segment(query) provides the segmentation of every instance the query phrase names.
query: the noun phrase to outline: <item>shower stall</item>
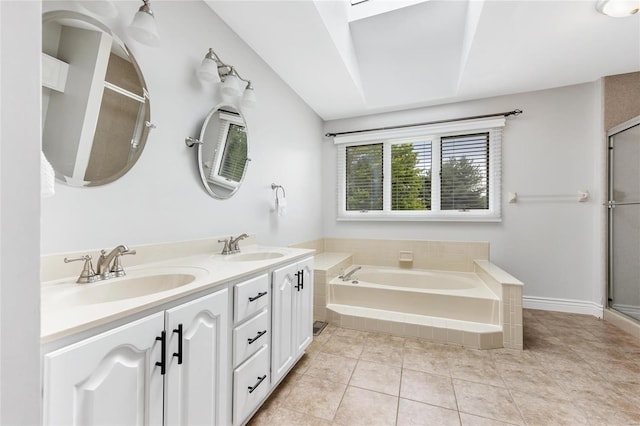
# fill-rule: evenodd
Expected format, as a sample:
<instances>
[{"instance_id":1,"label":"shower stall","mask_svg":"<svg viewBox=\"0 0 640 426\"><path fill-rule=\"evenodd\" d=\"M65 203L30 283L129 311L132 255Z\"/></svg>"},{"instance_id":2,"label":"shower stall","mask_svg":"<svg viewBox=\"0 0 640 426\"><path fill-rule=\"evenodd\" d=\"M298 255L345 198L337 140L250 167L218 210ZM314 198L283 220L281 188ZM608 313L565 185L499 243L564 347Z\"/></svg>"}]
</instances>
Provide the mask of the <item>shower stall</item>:
<instances>
[{"instance_id":1,"label":"shower stall","mask_svg":"<svg viewBox=\"0 0 640 426\"><path fill-rule=\"evenodd\" d=\"M640 115L608 131L609 172L608 181L609 186L608 195L608 307L640 323Z\"/></svg>"}]
</instances>

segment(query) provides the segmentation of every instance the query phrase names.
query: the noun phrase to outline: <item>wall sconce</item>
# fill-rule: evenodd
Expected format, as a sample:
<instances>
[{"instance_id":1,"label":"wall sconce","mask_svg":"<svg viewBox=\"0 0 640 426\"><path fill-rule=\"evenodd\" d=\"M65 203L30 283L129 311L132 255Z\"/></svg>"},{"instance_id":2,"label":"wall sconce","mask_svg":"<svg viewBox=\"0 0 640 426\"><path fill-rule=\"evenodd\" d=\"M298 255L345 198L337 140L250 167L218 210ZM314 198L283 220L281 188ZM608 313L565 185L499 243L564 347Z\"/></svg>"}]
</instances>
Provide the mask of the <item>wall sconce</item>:
<instances>
[{"instance_id":1,"label":"wall sconce","mask_svg":"<svg viewBox=\"0 0 640 426\"><path fill-rule=\"evenodd\" d=\"M234 67L221 61L217 54L210 48L197 71L197 76L204 81L216 83L221 83L220 87L223 95L234 98L240 98L240 105L247 108L252 107L256 104L256 96L251 81L242 78Z\"/></svg>"},{"instance_id":2,"label":"wall sconce","mask_svg":"<svg viewBox=\"0 0 640 426\"><path fill-rule=\"evenodd\" d=\"M142 0L144 4L139 9L136 13L132 22L128 29L129 33L133 38L141 43L151 46L158 46L160 39L153 11L152 10L149 5L149 0Z\"/></svg>"},{"instance_id":3,"label":"wall sconce","mask_svg":"<svg viewBox=\"0 0 640 426\"><path fill-rule=\"evenodd\" d=\"M615 17L625 17L634 15L640 11L640 0L598 0L596 7L598 11L608 16Z\"/></svg>"}]
</instances>

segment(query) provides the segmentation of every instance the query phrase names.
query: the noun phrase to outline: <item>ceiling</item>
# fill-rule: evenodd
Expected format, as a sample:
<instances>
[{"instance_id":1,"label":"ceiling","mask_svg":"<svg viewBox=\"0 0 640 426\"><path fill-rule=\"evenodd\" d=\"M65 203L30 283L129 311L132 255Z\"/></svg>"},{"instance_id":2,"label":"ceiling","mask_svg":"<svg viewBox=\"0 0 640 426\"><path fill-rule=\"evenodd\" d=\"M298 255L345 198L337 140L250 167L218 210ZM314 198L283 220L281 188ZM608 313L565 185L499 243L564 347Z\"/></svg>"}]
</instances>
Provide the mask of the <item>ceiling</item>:
<instances>
[{"instance_id":1,"label":"ceiling","mask_svg":"<svg viewBox=\"0 0 640 426\"><path fill-rule=\"evenodd\" d=\"M205 1L322 119L328 120L550 88L593 81L601 77L640 70L640 14L624 18L612 18L595 11L596 0L371 0L352 6L349 0L287 0Z\"/></svg>"}]
</instances>

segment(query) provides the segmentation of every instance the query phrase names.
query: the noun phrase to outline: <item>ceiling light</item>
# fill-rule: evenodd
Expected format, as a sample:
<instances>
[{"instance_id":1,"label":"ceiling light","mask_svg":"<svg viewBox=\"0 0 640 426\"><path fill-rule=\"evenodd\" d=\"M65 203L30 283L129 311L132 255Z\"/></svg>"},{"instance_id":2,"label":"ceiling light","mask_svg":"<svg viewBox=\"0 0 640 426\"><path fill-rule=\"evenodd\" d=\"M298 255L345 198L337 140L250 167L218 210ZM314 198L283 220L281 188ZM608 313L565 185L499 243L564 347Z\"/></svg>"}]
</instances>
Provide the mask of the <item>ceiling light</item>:
<instances>
[{"instance_id":1,"label":"ceiling light","mask_svg":"<svg viewBox=\"0 0 640 426\"><path fill-rule=\"evenodd\" d=\"M596 7L598 11L608 16L615 17L625 17L633 15L640 11L640 0L598 0Z\"/></svg>"},{"instance_id":2,"label":"ceiling light","mask_svg":"<svg viewBox=\"0 0 640 426\"><path fill-rule=\"evenodd\" d=\"M242 78L235 68L231 65L224 63L213 50L210 48L205 56L196 72L198 78L203 81L216 83L223 82L219 85L223 96L230 98L236 103L245 108L252 107L256 104L256 98L254 89L250 81ZM247 83L244 87L242 82Z\"/></svg>"},{"instance_id":3,"label":"ceiling light","mask_svg":"<svg viewBox=\"0 0 640 426\"><path fill-rule=\"evenodd\" d=\"M153 12L149 5L149 0L143 0L143 4L136 13L132 22L129 28L129 33L133 38L141 43L151 46L155 46L159 45L160 38L157 30L157 26Z\"/></svg>"}]
</instances>

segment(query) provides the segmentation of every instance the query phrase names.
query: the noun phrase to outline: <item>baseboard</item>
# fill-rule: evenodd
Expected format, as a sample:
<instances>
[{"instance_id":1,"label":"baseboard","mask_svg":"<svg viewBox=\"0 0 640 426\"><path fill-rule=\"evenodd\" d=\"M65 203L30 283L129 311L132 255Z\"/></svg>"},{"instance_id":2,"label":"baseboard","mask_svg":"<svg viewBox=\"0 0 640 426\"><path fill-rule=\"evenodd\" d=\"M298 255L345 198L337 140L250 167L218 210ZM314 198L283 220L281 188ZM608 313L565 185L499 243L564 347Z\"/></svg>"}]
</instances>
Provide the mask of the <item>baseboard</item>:
<instances>
[{"instance_id":1,"label":"baseboard","mask_svg":"<svg viewBox=\"0 0 640 426\"><path fill-rule=\"evenodd\" d=\"M543 310L590 315L600 318L603 318L603 305L588 301L539 297L529 296L523 296L523 308Z\"/></svg>"}]
</instances>

